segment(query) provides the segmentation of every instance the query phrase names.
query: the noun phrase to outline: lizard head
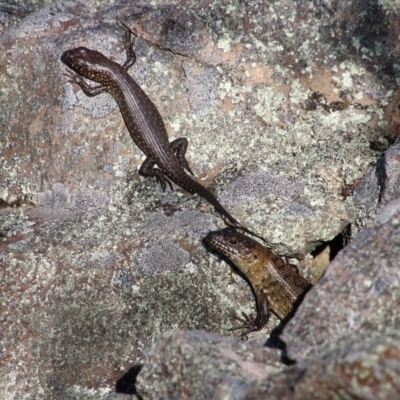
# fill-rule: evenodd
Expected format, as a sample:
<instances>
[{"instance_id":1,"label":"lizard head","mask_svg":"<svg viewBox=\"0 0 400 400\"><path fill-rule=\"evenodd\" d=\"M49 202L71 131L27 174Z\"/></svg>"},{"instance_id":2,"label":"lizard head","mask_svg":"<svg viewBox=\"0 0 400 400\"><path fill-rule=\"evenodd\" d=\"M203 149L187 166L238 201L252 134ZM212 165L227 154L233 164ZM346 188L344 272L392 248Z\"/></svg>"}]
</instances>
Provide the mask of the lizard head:
<instances>
[{"instance_id":1,"label":"lizard head","mask_svg":"<svg viewBox=\"0 0 400 400\"><path fill-rule=\"evenodd\" d=\"M209 232L204 240L210 247L222 254L235 264L243 273L247 274L262 262L267 250L261 244L245 235L244 235L232 228L229 227L221 230Z\"/></svg>"},{"instance_id":2,"label":"lizard head","mask_svg":"<svg viewBox=\"0 0 400 400\"><path fill-rule=\"evenodd\" d=\"M84 47L79 47L65 51L60 58L66 65L80 75L91 80L104 84L108 81L111 76L111 68L115 68L115 65L119 65L115 63L101 53Z\"/></svg>"}]
</instances>

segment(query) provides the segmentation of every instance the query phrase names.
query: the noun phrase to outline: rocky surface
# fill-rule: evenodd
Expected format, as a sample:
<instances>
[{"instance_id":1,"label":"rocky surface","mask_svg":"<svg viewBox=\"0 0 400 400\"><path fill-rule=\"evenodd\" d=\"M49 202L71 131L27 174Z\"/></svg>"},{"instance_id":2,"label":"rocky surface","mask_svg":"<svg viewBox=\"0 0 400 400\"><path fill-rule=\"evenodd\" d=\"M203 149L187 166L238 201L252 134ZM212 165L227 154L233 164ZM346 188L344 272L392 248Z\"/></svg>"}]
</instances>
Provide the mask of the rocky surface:
<instances>
[{"instance_id":1,"label":"rocky surface","mask_svg":"<svg viewBox=\"0 0 400 400\"><path fill-rule=\"evenodd\" d=\"M397 328L384 335L380 335L370 331L371 336L363 338L355 337L351 340L345 340L332 352L324 353L324 357L291 367L283 373L271 377L264 385L254 388L240 398L250 400L265 398L274 400L291 399L295 400L310 399L333 399L338 397L349 399L394 399L399 397L400 387L397 378L400 368L400 359L399 355L400 343L400 338Z\"/></svg>"},{"instance_id":2,"label":"rocky surface","mask_svg":"<svg viewBox=\"0 0 400 400\"><path fill-rule=\"evenodd\" d=\"M359 216L355 221L355 228L360 229L367 227L373 223L377 215L383 208L387 204L391 201L397 199L400 195L400 140L398 140L383 155L373 168L371 168L356 188L354 194L355 204L357 208Z\"/></svg>"},{"instance_id":3,"label":"rocky surface","mask_svg":"<svg viewBox=\"0 0 400 400\"><path fill-rule=\"evenodd\" d=\"M155 102L166 122L171 138L186 136L190 143L188 157L195 171L204 184L215 183L219 196L235 217L264 235L272 248L283 254L303 257L319 243L332 239L355 217L351 201L345 202L341 193L342 185L360 179L380 154L370 148L382 142L376 127L385 127L382 111L393 93L394 77L383 70L373 74L368 71L377 65L371 61L357 62L365 55L352 56L350 43L338 48L309 23L313 16L303 7L284 13L284 4L264 5L263 10L240 6L204 11L176 6L143 7L120 4L95 13L85 7L68 4L46 8L26 18L18 30L11 30L3 35L4 63L2 79L8 106L2 111L4 120L1 198L9 205L29 201L44 208L78 211L104 210L123 204L143 203L149 209L161 201L173 208L182 207L181 198L173 194L160 195L150 180L126 181L128 172L137 169L144 156L132 143L114 101L106 94L91 99L61 76L66 67L60 61L61 51L81 44L97 49L121 62L125 56L122 50L121 31L116 28L115 19L125 20L138 36L136 48L139 58L131 73ZM262 10L273 24L267 29L254 23ZM390 63L390 48L383 47L378 54L368 54ZM294 31L289 21L297 18L299 25ZM328 19L328 10L318 17ZM218 11L225 17L218 22ZM140 194L146 191L147 203ZM191 208L196 205L192 202L185 204ZM364 25L375 21L359 21ZM320 54L318 63L313 54Z\"/></svg>"},{"instance_id":4,"label":"rocky surface","mask_svg":"<svg viewBox=\"0 0 400 400\"><path fill-rule=\"evenodd\" d=\"M135 46L138 60L131 73L155 103L166 123L171 140L183 136L189 139L188 159L199 180L210 187L238 220L263 235L277 253L301 259L299 266L309 277L325 267L329 259L316 263L311 250L335 237L350 223L360 228L371 227L366 242L378 240L371 226L379 201L383 204L396 196L397 143L385 154L385 177L372 168L393 137L393 111L398 101L398 52L399 20L392 2L356 1L318 4L307 2L225 2L155 1L145 6L123 2L107 6L91 6L70 2L54 4L16 19L3 10L10 23L2 27L0 63L0 263L1 321L2 325L0 373L5 383L0 390L0 398L88 398L111 397L117 381L130 368L145 361L142 350L167 330L199 330L228 335L233 312L254 311L254 302L247 284L201 246L201 239L209 230L224 226L206 202L179 189L162 193L154 181L141 178L135 172L145 158L128 135L116 104L108 94L89 99L62 75L66 68L59 59L63 51L80 45L95 49L121 63L124 59L120 32L114 21L123 19L137 35ZM387 300L385 276L380 286L373 266L367 263L368 279L347 278L360 290L346 293L361 308L365 294L374 287ZM331 271L314 293L324 311L335 301L329 293L333 280ZM318 348L299 351L302 345L300 340L290 342L290 355L303 364ZM207 338L205 347L219 354L218 343L236 350L239 343ZM252 388L254 375L241 380L238 369L227 375L242 388ZM372 319L374 328L396 317L382 310ZM354 196L343 195L343 186L356 184L367 173L368 184L361 182ZM307 332L303 324L294 321L285 332L286 341L295 330ZM374 249L390 259L390 248L379 242ZM253 361L245 358L228 361L226 368ZM356 325L362 327L373 307L368 307ZM340 328L329 327L326 332L337 340ZM177 333L177 337L190 343L196 336ZM380 310L380 296L370 295L374 306ZM255 335L252 346L265 341L265 335ZM223 380L218 383L222 395L230 386ZM311 313L308 296L301 313ZM327 338L317 332L314 340L322 342ZM391 224L380 223L389 235ZM277 324L271 319L268 332ZM345 274L337 265L334 273ZM146 389L144 366L142 388ZM175 337L167 335L171 347ZM385 211L389 221L394 212ZM348 307L344 297L340 307ZM339 308L329 312L339 315Z\"/></svg>"},{"instance_id":5,"label":"rocky surface","mask_svg":"<svg viewBox=\"0 0 400 400\"><path fill-rule=\"evenodd\" d=\"M138 392L145 398L202 398L206 399L241 398L253 387L264 383L268 378L284 369L284 365L281 361L277 351L266 348L255 347L233 339L201 332L187 331L189 332L170 332L163 335L146 355L148 361L144 365L138 376Z\"/></svg>"},{"instance_id":6,"label":"rocky surface","mask_svg":"<svg viewBox=\"0 0 400 400\"><path fill-rule=\"evenodd\" d=\"M230 342L233 352L223 353L224 339L218 342L219 353L216 357L206 339L195 335L189 346L186 340L197 333L179 333L160 338L147 354L146 361L138 377L137 386L144 399L160 398L215 399L233 398L238 399L331 399L340 394L341 398L356 399L394 399L400 396L400 385L397 378L400 371L400 336L398 332L400 324L399 314L400 304L400 198L387 205L370 228L363 231L341 252L330 265L325 276L306 296L295 316L285 328L281 338L285 341L289 358L296 360L296 364L279 371L279 364L272 369L269 364L273 350L264 347L252 346L238 350L239 343ZM244 364L243 354L251 360L241 371L237 365ZM205 373L202 369L212 372L213 380ZM211 367L217 362L218 366L214 372ZM259 364L254 363L257 354Z\"/></svg>"},{"instance_id":7,"label":"rocky surface","mask_svg":"<svg viewBox=\"0 0 400 400\"><path fill-rule=\"evenodd\" d=\"M360 202L369 197L369 206L374 203L378 204L369 214L375 214L377 208L381 211L369 228L362 230L345 249L341 251L330 265L325 275L313 290L312 298L301 306L297 312L296 318L289 322L283 336L288 345L288 353L296 359L308 358L322 353L337 345L336 343L358 335L361 341L376 331L381 335L399 326L398 311L400 307L400 297L398 288L400 284L400 223L400 200L398 196L398 187L400 168L400 139L384 155L374 168L368 173L357 188L356 201ZM309 320L311 318L321 321L319 326L301 326L295 323L297 319ZM371 177L382 176L383 169L385 171L384 178L380 181Z\"/></svg>"}]
</instances>

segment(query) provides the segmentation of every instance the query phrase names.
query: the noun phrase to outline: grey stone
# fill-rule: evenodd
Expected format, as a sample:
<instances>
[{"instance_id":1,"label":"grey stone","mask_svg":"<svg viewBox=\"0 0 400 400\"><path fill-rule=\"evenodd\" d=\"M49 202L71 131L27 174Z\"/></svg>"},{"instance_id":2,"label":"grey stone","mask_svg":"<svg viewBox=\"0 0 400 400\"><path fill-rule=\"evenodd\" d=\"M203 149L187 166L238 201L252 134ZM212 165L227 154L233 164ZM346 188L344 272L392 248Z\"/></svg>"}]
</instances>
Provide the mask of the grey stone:
<instances>
[{"instance_id":1,"label":"grey stone","mask_svg":"<svg viewBox=\"0 0 400 400\"><path fill-rule=\"evenodd\" d=\"M140 178L136 172L144 157L127 132L115 101L107 95L89 99L63 75L67 68L59 59L64 50L82 45L100 51L120 63L126 61L117 20L125 21L137 35L135 46L138 59L131 73L160 110L171 139L183 136L189 139L188 159L198 179L212 190L237 220L263 235L278 254L303 258L319 244L333 239L347 224L366 219L364 209L374 209L376 190L367 189L362 205L341 195L342 185L360 180L382 155L375 145L385 146L386 119L382 111L393 99L398 55L397 18L373 2L343 1L316 7L313 2L201 2L190 8L185 1L157 1L145 6L126 1L99 8L100 2L87 3L62 2L31 10L19 18L1 10L0 65L0 281L1 327L0 347L2 384L0 398L97 399L109 395L118 379L132 366L144 361L143 349L169 330L197 330L234 335L231 313L254 312L255 304L249 286L203 247L200 240L209 230L224 226L206 202L179 189L163 193L153 180ZM395 310L380 309L383 300L395 306L389 290L397 283L396 273L386 274L390 261L385 261L381 271L370 269L370 292L359 278L349 296L367 296L371 303L359 318L363 321L378 307L372 326L395 321ZM217 393L243 397L254 381L229 373L218 381ZM378 235L367 231L357 240L373 246ZM387 181L388 199L397 193L396 180ZM394 177L396 155L389 150L390 175ZM264 335L257 333L248 347L264 341ZM392 221L397 211L388 211L382 221ZM380 228L395 232L391 222L384 222ZM272 318L266 330L272 330L278 321ZM302 358L293 341L291 351ZM337 337L335 329L329 326L330 337ZM383 246L384 258L392 250ZM159 254L170 250L163 261Z\"/></svg>"}]
</instances>

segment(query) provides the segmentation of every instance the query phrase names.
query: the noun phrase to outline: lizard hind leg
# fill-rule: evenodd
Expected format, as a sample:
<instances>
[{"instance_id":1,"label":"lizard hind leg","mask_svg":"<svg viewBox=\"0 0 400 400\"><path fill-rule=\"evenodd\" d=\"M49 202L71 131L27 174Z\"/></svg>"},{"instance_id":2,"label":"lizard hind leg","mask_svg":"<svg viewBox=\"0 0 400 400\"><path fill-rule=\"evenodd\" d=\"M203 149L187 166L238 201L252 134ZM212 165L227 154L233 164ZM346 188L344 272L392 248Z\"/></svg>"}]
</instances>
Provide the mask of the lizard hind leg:
<instances>
[{"instance_id":1,"label":"lizard hind leg","mask_svg":"<svg viewBox=\"0 0 400 400\"><path fill-rule=\"evenodd\" d=\"M187 170L190 174L194 176L194 174L189 165L188 162L185 157L188 145L188 142L186 138L178 138L170 143L170 145L182 167Z\"/></svg>"},{"instance_id":2,"label":"lizard hind leg","mask_svg":"<svg viewBox=\"0 0 400 400\"><path fill-rule=\"evenodd\" d=\"M148 156L142 164L139 170L139 175L143 176L144 177L155 177L160 184L164 193L166 188L166 184L168 184L171 190L172 191L173 191L173 187L171 182L159 168L154 167L155 163L153 159L149 157Z\"/></svg>"}]
</instances>

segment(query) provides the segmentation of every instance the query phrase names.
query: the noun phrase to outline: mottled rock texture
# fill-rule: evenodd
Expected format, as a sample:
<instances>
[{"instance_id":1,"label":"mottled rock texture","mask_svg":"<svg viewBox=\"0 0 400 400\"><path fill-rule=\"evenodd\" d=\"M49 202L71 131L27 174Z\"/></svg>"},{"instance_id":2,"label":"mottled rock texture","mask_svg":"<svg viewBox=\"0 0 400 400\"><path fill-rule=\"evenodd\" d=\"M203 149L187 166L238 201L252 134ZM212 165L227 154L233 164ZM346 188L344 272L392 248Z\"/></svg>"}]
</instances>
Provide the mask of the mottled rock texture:
<instances>
[{"instance_id":1,"label":"mottled rock texture","mask_svg":"<svg viewBox=\"0 0 400 400\"><path fill-rule=\"evenodd\" d=\"M271 376L281 371L284 367L276 351L266 348L255 347L233 339L201 332L186 331L188 332L169 332L163 335L146 355L148 361L143 367L138 377L138 390L144 398L189 398L198 399L240 398L255 386L259 386Z\"/></svg>"},{"instance_id":2,"label":"mottled rock texture","mask_svg":"<svg viewBox=\"0 0 400 400\"><path fill-rule=\"evenodd\" d=\"M210 344L209 338L191 332L171 334L160 338L147 354L146 361L136 383L144 399L161 398L204 399L223 399L228 398L252 400L264 398L280 400L329 399L339 398L352 399L394 399L400 397L400 385L398 379L400 371L400 340L399 329L400 289L400 198L386 205L373 226L357 235L351 243L331 263L324 278L306 296L295 316L286 327L282 336L286 343L289 357L296 360L296 364L279 371L279 364L270 364L277 357L272 349L242 344L242 349L238 342L214 339L214 343ZM230 352L223 351L229 342Z\"/></svg>"},{"instance_id":3,"label":"mottled rock texture","mask_svg":"<svg viewBox=\"0 0 400 400\"><path fill-rule=\"evenodd\" d=\"M373 168L371 168L355 189L354 200L360 217L354 221L357 228L367 227L373 223L377 215L387 203L400 197L400 140L398 139L382 156Z\"/></svg>"},{"instance_id":4,"label":"mottled rock texture","mask_svg":"<svg viewBox=\"0 0 400 400\"><path fill-rule=\"evenodd\" d=\"M383 36L385 16L381 10L381 25L366 18L348 30L336 26L327 7L318 12L319 24L310 24L316 11L302 3L288 11L284 2L276 4L246 5L216 3L206 9L175 6L144 7L122 3L94 14L84 6L62 5L49 7L27 17L19 27L3 35L4 64L2 81L8 105L3 111L4 122L1 197L8 205L30 201L45 208L81 211L102 210L128 203L141 203L149 209L157 201L182 205L180 197L156 193L154 183L140 179L126 182L127 172L137 169L143 160L143 154L132 144L115 102L106 94L89 99L78 87L66 82L60 57L61 51L81 44L99 50L121 62L125 57L115 19L123 19L138 36L136 46L138 61L131 73L155 102L165 119L171 138L186 136L190 143L188 156L194 170L205 184L213 182L221 199L235 217L264 235L272 248L287 255L304 256L318 244L333 239L354 216L352 201L345 202L341 193L341 185L359 180L380 154L370 148L385 144L378 131L386 126L382 110L391 98L396 75L380 66L391 62L391 47L380 44L376 31ZM365 29L374 23L374 31L367 37L353 35ZM371 46L360 47L363 40L371 42ZM344 39L353 34L351 43Z\"/></svg>"},{"instance_id":5,"label":"mottled rock texture","mask_svg":"<svg viewBox=\"0 0 400 400\"><path fill-rule=\"evenodd\" d=\"M387 124L393 120L390 111L398 99L400 22L391 2L359 1L314 2L290 1L158 1L142 5L128 1L109 5L63 2L38 9L32 1L17 15L14 2L0 10L0 19L8 22L0 29L0 231L1 377L0 398L97 399L111 394L118 379L131 367L143 361L143 349L165 331L190 328L228 335L233 312L254 311L254 301L246 282L204 249L200 240L209 230L224 226L206 202L179 189L163 193L153 180L140 178L136 172L145 157L132 142L114 100L106 94L89 99L63 75L66 69L59 58L64 50L81 45L98 50L121 63L125 58L117 20L124 20L137 35L135 49L139 60L130 72L161 111L171 140L183 136L189 139L188 160L199 180L214 191L234 217L264 236L271 247L280 254L299 258L308 275L314 275L311 251L318 245L329 241L355 220L361 228L371 213L370 199L359 205L360 197L343 196L343 185L352 185L364 176L387 148ZM389 314L384 313L374 321L378 326ZM328 307L331 299L323 297L321 307ZM368 289L359 284L361 297ZM300 356L295 342L291 352ZM268 331L277 323L271 318Z\"/></svg>"},{"instance_id":6,"label":"mottled rock texture","mask_svg":"<svg viewBox=\"0 0 400 400\"><path fill-rule=\"evenodd\" d=\"M295 318L291 320L285 330L283 338L288 345L288 352L291 357L298 359L314 357L336 347L341 341L358 336L361 341L375 332L382 335L400 327L399 311L400 307L400 199L396 199L385 207L373 226L361 232L335 259L330 265L325 275L312 291L312 295L299 307ZM298 321L311 321L318 321L318 324L298 324Z\"/></svg>"}]
</instances>

